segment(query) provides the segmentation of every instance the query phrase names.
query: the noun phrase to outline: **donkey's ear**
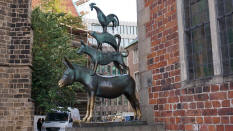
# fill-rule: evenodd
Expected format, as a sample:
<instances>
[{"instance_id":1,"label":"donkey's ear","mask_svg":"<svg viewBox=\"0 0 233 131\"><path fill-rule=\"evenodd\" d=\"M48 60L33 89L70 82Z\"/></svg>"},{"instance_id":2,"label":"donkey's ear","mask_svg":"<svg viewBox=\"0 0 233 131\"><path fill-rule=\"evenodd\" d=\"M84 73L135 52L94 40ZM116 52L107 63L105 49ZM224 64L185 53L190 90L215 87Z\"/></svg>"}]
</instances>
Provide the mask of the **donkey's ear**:
<instances>
[{"instance_id":1,"label":"donkey's ear","mask_svg":"<svg viewBox=\"0 0 233 131\"><path fill-rule=\"evenodd\" d=\"M69 68L74 69L73 65L72 65L66 57L64 57L64 61L65 59L64 64Z\"/></svg>"}]
</instances>

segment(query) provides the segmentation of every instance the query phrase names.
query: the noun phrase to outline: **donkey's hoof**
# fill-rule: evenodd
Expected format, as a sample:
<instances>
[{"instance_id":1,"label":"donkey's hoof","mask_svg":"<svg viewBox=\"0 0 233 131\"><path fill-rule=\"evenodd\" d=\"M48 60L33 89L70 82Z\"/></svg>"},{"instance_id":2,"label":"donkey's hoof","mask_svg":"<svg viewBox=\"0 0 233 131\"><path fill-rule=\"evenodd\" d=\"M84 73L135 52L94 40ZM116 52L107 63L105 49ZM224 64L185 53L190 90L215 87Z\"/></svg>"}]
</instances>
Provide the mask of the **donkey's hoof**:
<instances>
[{"instance_id":1,"label":"donkey's hoof","mask_svg":"<svg viewBox=\"0 0 233 131\"><path fill-rule=\"evenodd\" d=\"M86 122L86 119L82 119L84 120L81 120L81 122Z\"/></svg>"},{"instance_id":2,"label":"donkey's hoof","mask_svg":"<svg viewBox=\"0 0 233 131\"><path fill-rule=\"evenodd\" d=\"M91 122L91 117L90 117L88 118L87 118L86 122Z\"/></svg>"}]
</instances>

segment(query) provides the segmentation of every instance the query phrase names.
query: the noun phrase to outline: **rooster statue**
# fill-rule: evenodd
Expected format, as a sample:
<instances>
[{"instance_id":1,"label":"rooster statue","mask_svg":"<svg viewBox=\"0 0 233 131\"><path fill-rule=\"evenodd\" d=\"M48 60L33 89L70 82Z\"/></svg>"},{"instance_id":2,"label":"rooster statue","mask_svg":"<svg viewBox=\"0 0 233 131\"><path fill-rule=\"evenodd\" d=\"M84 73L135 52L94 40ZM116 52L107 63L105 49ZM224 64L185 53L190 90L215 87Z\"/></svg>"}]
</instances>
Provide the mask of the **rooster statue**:
<instances>
[{"instance_id":1,"label":"rooster statue","mask_svg":"<svg viewBox=\"0 0 233 131\"><path fill-rule=\"evenodd\" d=\"M89 4L89 5L91 9L92 12L93 8L95 9L97 13L97 17L99 22L103 28L103 32L107 32L107 27L111 21L112 23L112 28L117 27L115 26L119 26L119 22L118 17L114 14L110 14L106 16L105 15L96 5L97 4L93 3Z\"/></svg>"}]
</instances>

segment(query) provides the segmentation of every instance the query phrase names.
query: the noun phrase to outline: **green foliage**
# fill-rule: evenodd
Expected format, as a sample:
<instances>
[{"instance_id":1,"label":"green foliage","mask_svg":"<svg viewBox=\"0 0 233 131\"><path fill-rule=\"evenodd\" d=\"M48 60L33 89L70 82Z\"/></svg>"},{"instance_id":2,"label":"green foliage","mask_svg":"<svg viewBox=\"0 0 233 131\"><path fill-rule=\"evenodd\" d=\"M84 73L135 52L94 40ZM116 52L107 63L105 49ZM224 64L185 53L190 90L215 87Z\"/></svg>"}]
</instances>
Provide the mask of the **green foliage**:
<instances>
[{"instance_id":1,"label":"green foliage","mask_svg":"<svg viewBox=\"0 0 233 131\"><path fill-rule=\"evenodd\" d=\"M81 88L81 85L77 83L74 85L63 88L58 88L57 84L63 73L65 69L62 61L63 61L64 56L68 57L72 62L82 64L86 63L87 59L76 54L76 50L70 47L70 43L71 37L67 30L67 27L64 25L73 25L77 27L81 27L81 18L75 18L69 15L62 13L46 12L42 12L39 8L35 8L32 13L32 17L31 22L32 20L33 36L33 62L32 85L32 97L35 101L36 107L40 107L45 112L49 111L60 106L64 107L73 105L75 101L75 92ZM75 20L76 22L75 24L71 22L75 22L71 20Z\"/></svg>"}]
</instances>

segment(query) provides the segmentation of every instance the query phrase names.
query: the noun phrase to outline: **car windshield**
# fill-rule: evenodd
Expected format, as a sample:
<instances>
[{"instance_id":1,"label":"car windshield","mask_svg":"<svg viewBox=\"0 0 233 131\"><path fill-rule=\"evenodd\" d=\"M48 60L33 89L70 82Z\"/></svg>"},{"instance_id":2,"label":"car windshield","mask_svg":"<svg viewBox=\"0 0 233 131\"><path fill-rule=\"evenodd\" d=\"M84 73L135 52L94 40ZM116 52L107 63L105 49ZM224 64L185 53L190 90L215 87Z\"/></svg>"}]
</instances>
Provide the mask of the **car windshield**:
<instances>
[{"instance_id":1,"label":"car windshield","mask_svg":"<svg viewBox=\"0 0 233 131\"><path fill-rule=\"evenodd\" d=\"M66 113L48 113L46 117L45 121L67 121L68 119L68 114Z\"/></svg>"}]
</instances>

